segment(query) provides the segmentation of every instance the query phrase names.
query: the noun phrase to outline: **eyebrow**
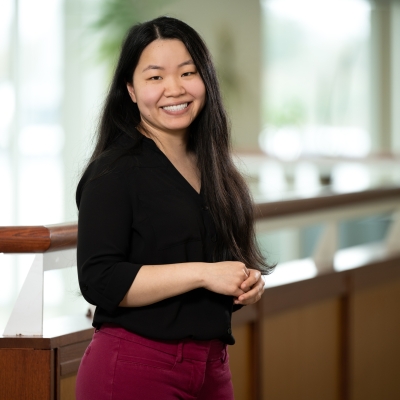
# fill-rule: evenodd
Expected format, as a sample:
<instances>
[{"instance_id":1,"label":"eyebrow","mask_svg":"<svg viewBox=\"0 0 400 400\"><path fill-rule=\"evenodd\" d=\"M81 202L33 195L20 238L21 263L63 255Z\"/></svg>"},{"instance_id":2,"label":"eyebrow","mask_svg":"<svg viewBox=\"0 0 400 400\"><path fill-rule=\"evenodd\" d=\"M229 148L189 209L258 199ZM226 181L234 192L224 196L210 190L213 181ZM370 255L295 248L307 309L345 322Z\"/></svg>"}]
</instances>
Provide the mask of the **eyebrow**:
<instances>
[{"instance_id":1,"label":"eyebrow","mask_svg":"<svg viewBox=\"0 0 400 400\"><path fill-rule=\"evenodd\" d=\"M181 67L187 65L194 65L194 63L192 59L190 59L178 65L178 67Z\"/></svg>"},{"instance_id":2,"label":"eyebrow","mask_svg":"<svg viewBox=\"0 0 400 400\"><path fill-rule=\"evenodd\" d=\"M160 66L156 65L149 65L141 72L144 72L148 70L154 69L159 70L164 70L164 68ZM178 65L178 69L179 68L186 65L194 65L194 63L192 59L185 61Z\"/></svg>"}]
</instances>

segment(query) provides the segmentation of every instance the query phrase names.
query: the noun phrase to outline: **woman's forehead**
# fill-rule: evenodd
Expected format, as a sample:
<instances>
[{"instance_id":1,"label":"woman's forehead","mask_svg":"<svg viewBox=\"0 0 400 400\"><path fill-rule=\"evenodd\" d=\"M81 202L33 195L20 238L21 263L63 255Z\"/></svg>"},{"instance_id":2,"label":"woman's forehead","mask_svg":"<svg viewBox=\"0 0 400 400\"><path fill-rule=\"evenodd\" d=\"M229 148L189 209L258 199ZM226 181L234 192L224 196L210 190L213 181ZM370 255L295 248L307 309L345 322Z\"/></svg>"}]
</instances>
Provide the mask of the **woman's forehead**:
<instances>
[{"instance_id":1,"label":"woman's forehead","mask_svg":"<svg viewBox=\"0 0 400 400\"><path fill-rule=\"evenodd\" d=\"M149 66L157 66L162 68L173 67L179 67L184 65L193 64L193 61L186 47L183 42L177 39L157 39L149 44L143 51L140 57L137 68L138 70L143 72L143 69L148 69Z\"/></svg>"}]
</instances>

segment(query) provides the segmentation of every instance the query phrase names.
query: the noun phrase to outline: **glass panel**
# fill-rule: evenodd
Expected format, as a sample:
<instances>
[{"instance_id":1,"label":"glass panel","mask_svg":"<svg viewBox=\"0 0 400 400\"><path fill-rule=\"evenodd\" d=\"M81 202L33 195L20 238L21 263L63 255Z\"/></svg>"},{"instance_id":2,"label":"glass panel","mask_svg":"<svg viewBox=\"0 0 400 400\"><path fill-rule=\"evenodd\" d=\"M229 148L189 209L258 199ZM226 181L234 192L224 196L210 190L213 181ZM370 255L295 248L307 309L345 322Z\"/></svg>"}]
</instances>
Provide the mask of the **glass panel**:
<instances>
[{"instance_id":1,"label":"glass panel","mask_svg":"<svg viewBox=\"0 0 400 400\"><path fill-rule=\"evenodd\" d=\"M380 242L384 240L391 222L391 215L387 214L382 214L382 215L366 217L344 221L339 224L339 247L340 249L369 243Z\"/></svg>"},{"instance_id":2,"label":"glass panel","mask_svg":"<svg viewBox=\"0 0 400 400\"><path fill-rule=\"evenodd\" d=\"M300 258L299 239L299 229L295 228L284 228L266 232L257 232L257 240L264 256L270 264L281 263Z\"/></svg>"}]
</instances>

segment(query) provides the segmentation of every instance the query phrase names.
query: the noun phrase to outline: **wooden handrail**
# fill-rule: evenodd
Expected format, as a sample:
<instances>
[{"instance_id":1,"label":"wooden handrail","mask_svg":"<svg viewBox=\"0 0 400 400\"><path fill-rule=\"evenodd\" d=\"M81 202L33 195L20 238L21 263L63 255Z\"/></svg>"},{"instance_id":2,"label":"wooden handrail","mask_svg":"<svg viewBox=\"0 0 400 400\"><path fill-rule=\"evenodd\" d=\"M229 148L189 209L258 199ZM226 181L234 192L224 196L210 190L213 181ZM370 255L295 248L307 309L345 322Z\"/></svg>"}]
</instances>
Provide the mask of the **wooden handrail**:
<instances>
[{"instance_id":1,"label":"wooden handrail","mask_svg":"<svg viewBox=\"0 0 400 400\"><path fill-rule=\"evenodd\" d=\"M76 247L77 241L77 223L66 223L65 224L61 224L46 226L49 231L51 244L47 251L53 251L63 249L67 249Z\"/></svg>"},{"instance_id":2,"label":"wooden handrail","mask_svg":"<svg viewBox=\"0 0 400 400\"><path fill-rule=\"evenodd\" d=\"M68 249L76 247L77 239L77 223L63 223L63 224L44 226L18 226L0 227L0 252L5 253L43 253L48 251L52 251Z\"/></svg>"},{"instance_id":3,"label":"wooden handrail","mask_svg":"<svg viewBox=\"0 0 400 400\"><path fill-rule=\"evenodd\" d=\"M376 201L392 200L398 198L400 207L400 187L372 189L358 192L343 193L323 192L318 196L306 198L298 198L255 204L256 220L299 214L312 211L336 208L346 206L365 204ZM55 225L43 226L16 226L0 227L0 253L39 253L74 248L77 242L77 224L72 222Z\"/></svg>"},{"instance_id":4,"label":"wooden handrail","mask_svg":"<svg viewBox=\"0 0 400 400\"><path fill-rule=\"evenodd\" d=\"M280 217L289 215L300 214L307 212L348 206L366 204L375 201L391 200L398 198L400 207L400 187L391 187L389 188L370 189L364 191L344 193L323 192L319 195L313 197L282 200L256 204L256 219L262 219L274 217Z\"/></svg>"}]
</instances>

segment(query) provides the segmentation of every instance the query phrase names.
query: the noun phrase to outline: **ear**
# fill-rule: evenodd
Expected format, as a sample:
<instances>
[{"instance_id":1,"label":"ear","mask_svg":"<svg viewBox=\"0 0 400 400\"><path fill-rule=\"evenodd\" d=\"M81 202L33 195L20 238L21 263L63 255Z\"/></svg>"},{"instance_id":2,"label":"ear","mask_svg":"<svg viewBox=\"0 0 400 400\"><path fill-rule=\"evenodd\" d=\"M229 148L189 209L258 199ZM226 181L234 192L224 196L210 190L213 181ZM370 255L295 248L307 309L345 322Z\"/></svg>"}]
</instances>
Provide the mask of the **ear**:
<instances>
[{"instance_id":1,"label":"ear","mask_svg":"<svg viewBox=\"0 0 400 400\"><path fill-rule=\"evenodd\" d=\"M134 89L133 85L129 82L127 84L127 89L131 98L134 103L137 103Z\"/></svg>"}]
</instances>

